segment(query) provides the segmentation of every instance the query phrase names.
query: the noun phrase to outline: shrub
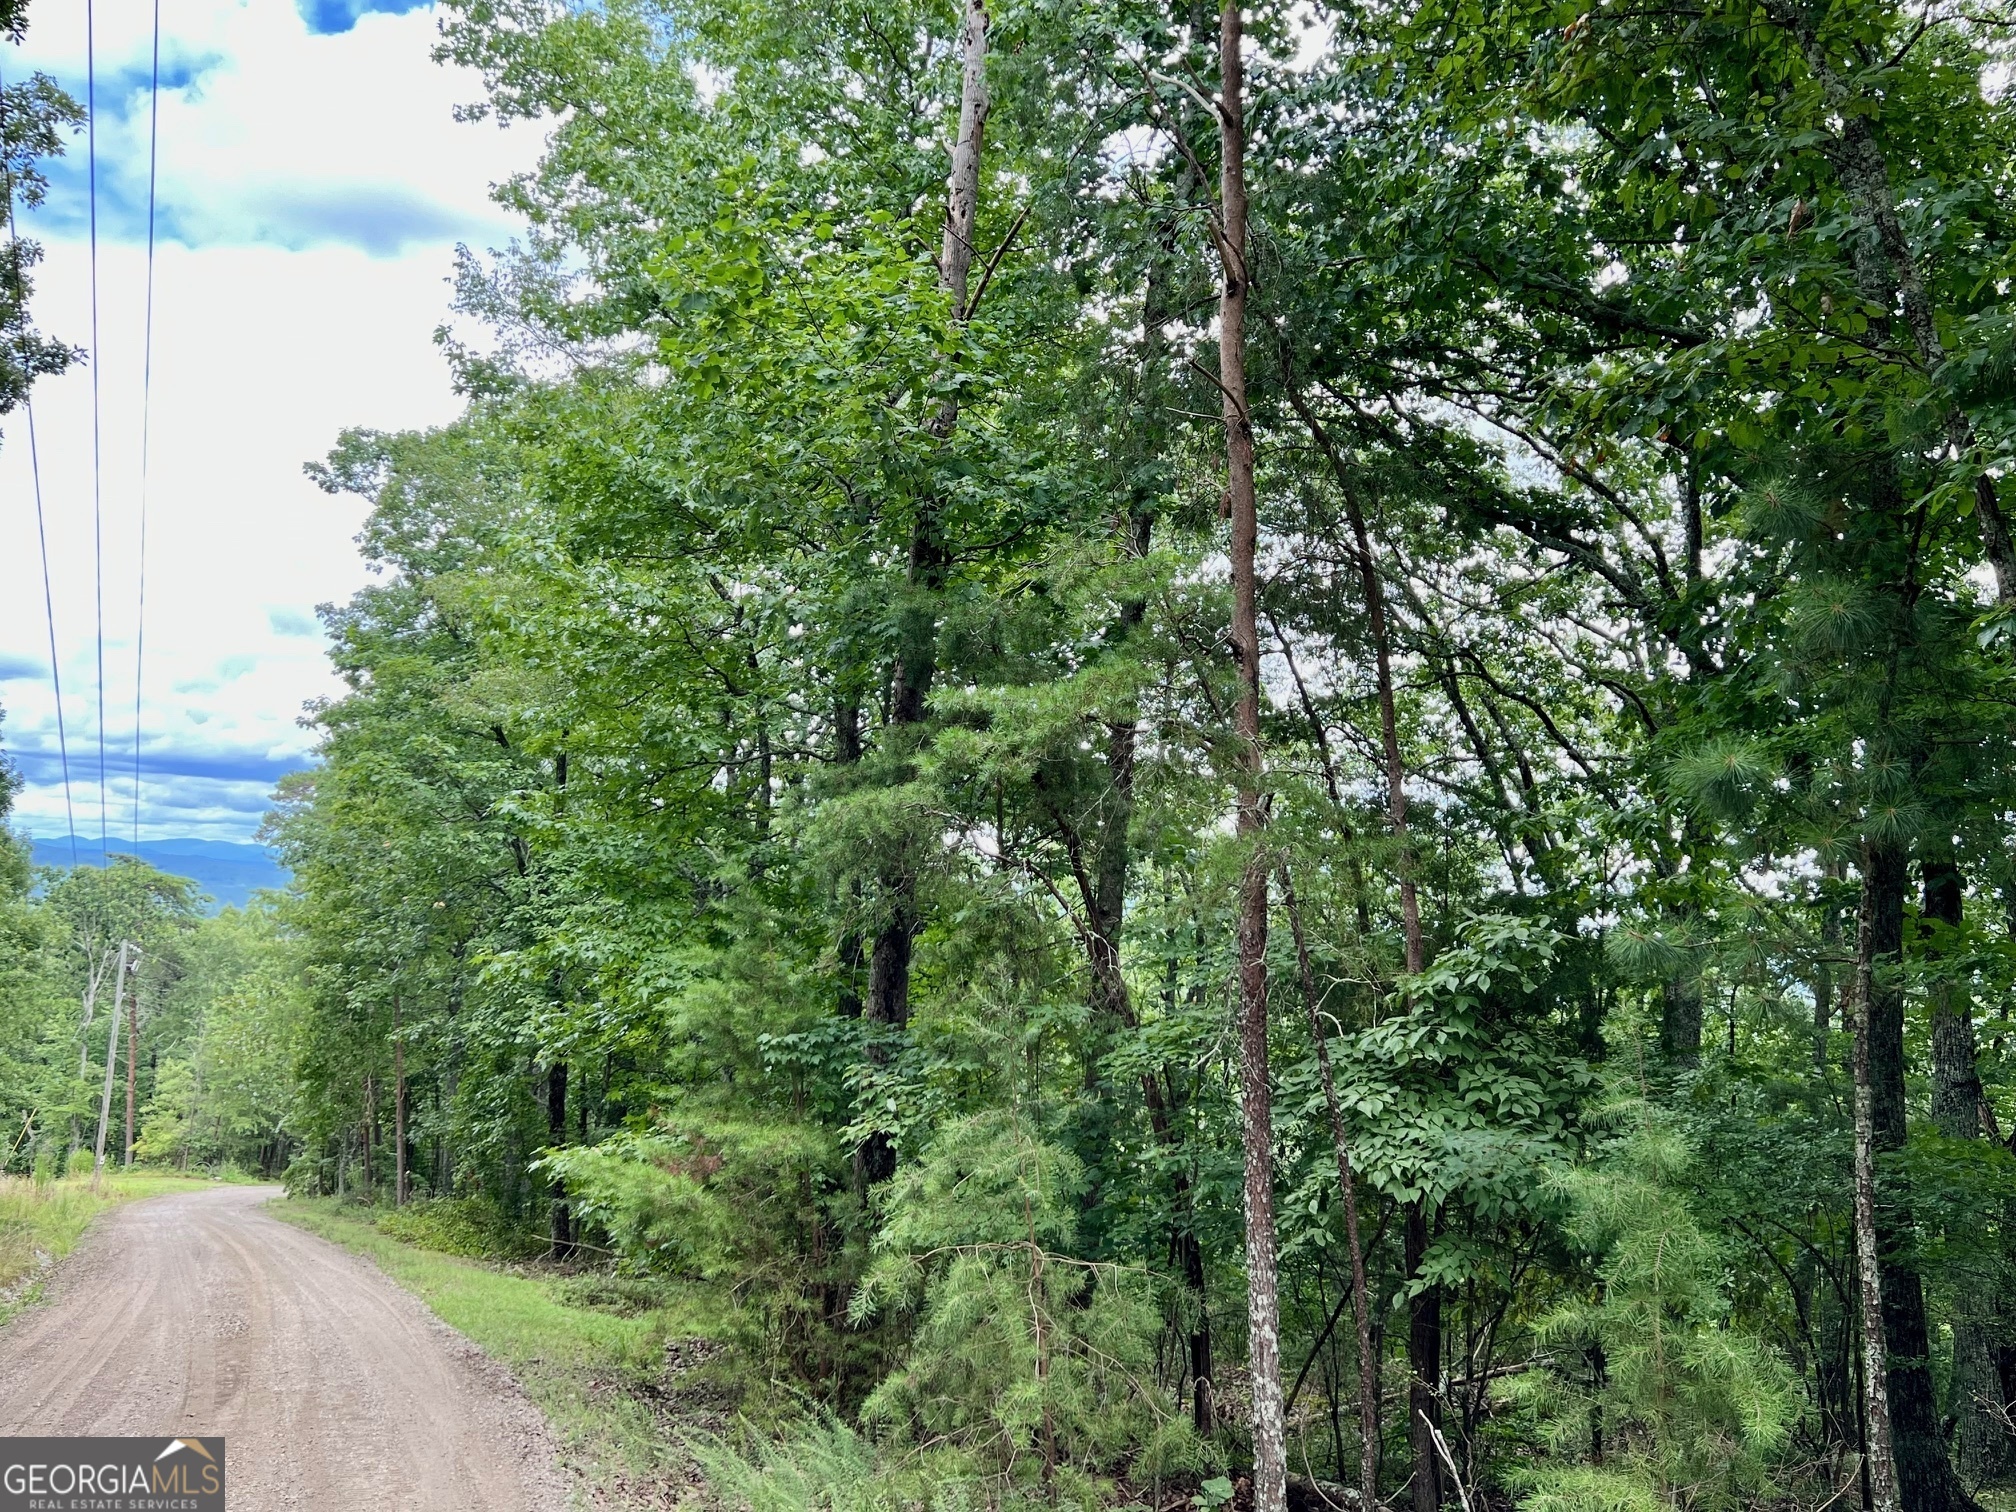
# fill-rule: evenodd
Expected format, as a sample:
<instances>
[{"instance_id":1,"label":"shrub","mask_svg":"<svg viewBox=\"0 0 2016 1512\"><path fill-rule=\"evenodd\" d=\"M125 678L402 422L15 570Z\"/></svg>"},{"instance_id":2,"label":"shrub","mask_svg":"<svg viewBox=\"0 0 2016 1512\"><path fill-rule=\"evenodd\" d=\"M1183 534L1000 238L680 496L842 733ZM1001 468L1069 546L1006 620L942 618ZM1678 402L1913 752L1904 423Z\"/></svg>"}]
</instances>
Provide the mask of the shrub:
<instances>
[{"instance_id":1,"label":"shrub","mask_svg":"<svg viewBox=\"0 0 2016 1512\"><path fill-rule=\"evenodd\" d=\"M1684 1139L1638 1107L1633 1127L1592 1162L1556 1178L1570 1209L1568 1234L1595 1259L1596 1287L1539 1319L1534 1334L1549 1363L1509 1382L1503 1394L1522 1409L1559 1462L1542 1463L1517 1477L1531 1512L1634 1512L1655 1506L1709 1509L1751 1503L1768 1491L1768 1467L1785 1445L1796 1407L1784 1368L1760 1341L1729 1324L1727 1256L1689 1208L1684 1181L1692 1157Z\"/></svg>"},{"instance_id":2,"label":"shrub","mask_svg":"<svg viewBox=\"0 0 2016 1512\"><path fill-rule=\"evenodd\" d=\"M857 1315L884 1307L915 1310L916 1328L905 1360L866 1401L862 1416L902 1442L943 1446L997 1490L1042 1486L1045 1496L1105 1504L1098 1478L1128 1467L1138 1475L1202 1468L1204 1448L1156 1380L1155 1341L1163 1319L1149 1276L1134 1270L1071 1258L1083 1172L1074 1156L1040 1139L1016 1114L999 1110L951 1125L896 1182L877 1244L882 1256L857 1299Z\"/></svg>"},{"instance_id":3,"label":"shrub","mask_svg":"<svg viewBox=\"0 0 2016 1512\"><path fill-rule=\"evenodd\" d=\"M562 1179L579 1217L606 1233L622 1262L632 1270L704 1279L773 1271L780 1259L806 1248L792 1241L812 1220L805 1208L806 1177L833 1164L831 1139L807 1126L713 1116L694 1108L646 1132L626 1133L599 1145L552 1150L532 1168L543 1177Z\"/></svg>"},{"instance_id":4,"label":"shrub","mask_svg":"<svg viewBox=\"0 0 2016 1512\"><path fill-rule=\"evenodd\" d=\"M506 1260L531 1258L545 1250L544 1238L513 1226L493 1202L480 1197L418 1201L385 1213L376 1219L376 1227L385 1234L423 1249L470 1258Z\"/></svg>"}]
</instances>

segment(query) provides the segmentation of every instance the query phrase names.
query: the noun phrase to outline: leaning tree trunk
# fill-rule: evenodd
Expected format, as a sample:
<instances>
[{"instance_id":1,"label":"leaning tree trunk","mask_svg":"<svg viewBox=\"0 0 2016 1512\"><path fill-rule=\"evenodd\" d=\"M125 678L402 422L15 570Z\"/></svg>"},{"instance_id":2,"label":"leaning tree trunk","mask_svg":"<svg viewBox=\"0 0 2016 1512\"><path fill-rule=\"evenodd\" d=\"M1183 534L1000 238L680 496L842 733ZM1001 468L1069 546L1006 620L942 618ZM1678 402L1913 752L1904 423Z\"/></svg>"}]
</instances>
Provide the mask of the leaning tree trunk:
<instances>
[{"instance_id":1,"label":"leaning tree trunk","mask_svg":"<svg viewBox=\"0 0 2016 1512\"><path fill-rule=\"evenodd\" d=\"M1272 1168L1266 948L1270 888L1264 835L1256 562L1258 530L1253 431L1246 390L1245 325L1249 288L1242 59L1243 28L1240 0L1226 0L1220 13L1221 181L1216 237L1224 276L1220 304L1220 382L1226 438L1233 608L1231 638L1241 681L1234 726L1240 746L1236 830L1247 851L1238 902L1239 1028L1255 1512L1286 1512L1285 1414L1280 1371L1279 1306Z\"/></svg>"}]
</instances>

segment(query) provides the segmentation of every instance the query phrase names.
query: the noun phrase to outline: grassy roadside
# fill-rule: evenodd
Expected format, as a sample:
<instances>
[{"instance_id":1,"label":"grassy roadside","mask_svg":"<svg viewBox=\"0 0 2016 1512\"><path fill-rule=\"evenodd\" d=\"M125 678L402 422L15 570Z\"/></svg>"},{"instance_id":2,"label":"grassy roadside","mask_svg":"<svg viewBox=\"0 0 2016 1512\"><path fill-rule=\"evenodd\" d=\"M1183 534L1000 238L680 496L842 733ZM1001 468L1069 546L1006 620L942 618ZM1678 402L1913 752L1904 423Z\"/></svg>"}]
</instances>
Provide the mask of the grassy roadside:
<instances>
[{"instance_id":1,"label":"grassy roadside","mask_svg":"<svg viewBox=\"0 0 2016 1512\"><path fill-rule=\"evenodd\" d=\"M37 1296L42 1270L71 1252L93 1219L113 1207L138 1199L213 1186L210 1179L141 1171L108 1173L95 1190L89 1176L37 1183L26 1177L0 1176L0 1323L5 1321Z\"/></svg>"},{"instance_id":2,"label":"grassy roadside","mask_svg":"<svg viewBox=\"0 0 2016 1512\"><path fill-rule=\"evenodd\" d=\"M725 1332L725 1319L710 1297L697 1290L648 1288L599 1273L571 1273L530 1263L508 1264L442 1252L389 1235L368 1212L330 1199L290 1199L272 1204L269 1212L369 1259L492 1357L508 1366L551 1423L587 1506L618 1508L673 1506L697 1481L679 1438L681 1429L725 1427L720 1407L729 1394L727 1354L716 1342Z\"/></svg>"}]
</instances>

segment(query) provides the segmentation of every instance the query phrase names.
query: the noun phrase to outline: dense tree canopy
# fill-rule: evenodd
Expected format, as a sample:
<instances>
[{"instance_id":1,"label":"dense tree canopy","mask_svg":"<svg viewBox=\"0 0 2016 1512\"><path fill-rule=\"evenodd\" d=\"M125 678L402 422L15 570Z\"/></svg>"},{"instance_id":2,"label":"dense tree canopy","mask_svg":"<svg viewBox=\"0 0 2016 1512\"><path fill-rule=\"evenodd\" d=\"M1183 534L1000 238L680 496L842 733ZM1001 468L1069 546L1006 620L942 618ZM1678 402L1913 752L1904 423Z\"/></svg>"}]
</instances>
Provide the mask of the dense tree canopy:
<instances>
[{"instance_id":1,"label":"dense tree canopy","mask_svg":"<svg viewBox=\"0 0 2016 1512\"><path fill-rule=\"evenodd\" d=\"M1595 1509L1829 1503L1953 1512L2016 1475L2009 1001L2016 972L2016 561L1999 486L2016 445L2008 15L1971 2L1470 0L1229 12L1126 3L452 0L441 50L488 81L477 110L551 131L540 167L500 190L524 238L462 264L459 303L488 336L451 349L468 408L437 432L347 434L312 475L369 503L371 586L325 615L345 694L315 710L322 760L282 785L270 831L296 876L286 900L192 926L181 898L147 893L187 965L166 985L140 1157L287 1165L294 1186L382 1203L458 1199L568 1258L723 1288L767 1380L860 1431L891 1494L926 1503L1308 1497ZM0 916L11 1023L0 1113L61 1144L93 925L132 868L30 887L20 867Z\"/></svg>"}]
</instances>

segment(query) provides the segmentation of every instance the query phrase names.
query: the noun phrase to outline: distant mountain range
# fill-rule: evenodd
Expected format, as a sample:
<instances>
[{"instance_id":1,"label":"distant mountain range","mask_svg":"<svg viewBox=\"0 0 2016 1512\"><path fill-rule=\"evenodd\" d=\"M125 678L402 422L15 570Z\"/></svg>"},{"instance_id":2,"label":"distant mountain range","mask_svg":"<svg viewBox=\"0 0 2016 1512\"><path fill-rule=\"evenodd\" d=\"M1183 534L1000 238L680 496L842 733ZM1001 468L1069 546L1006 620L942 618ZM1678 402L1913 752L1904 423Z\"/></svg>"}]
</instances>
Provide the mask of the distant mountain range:
<instances>
[{"instance_id":1,"label":"distant mountain range","mask_svg":"<svg viewBox=\"0 0 2016 1512\"><path fill-rule=\"evenodd\" d=\"M185 838L135 842L112 841L108 849L112 855L133 855L167 873L192 879L213 900L212 910L226 906L245 906L255 891L287 887L292 876L264 845ZM70 867L74 855L68 838L35 839L32 858L40 865ZM77 837L74 858L82 865L103 865L105 852L96 838Z\"/></svg>"}]
</instances>

